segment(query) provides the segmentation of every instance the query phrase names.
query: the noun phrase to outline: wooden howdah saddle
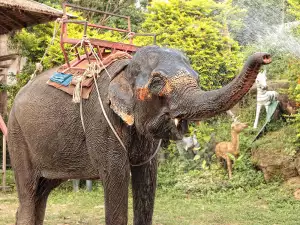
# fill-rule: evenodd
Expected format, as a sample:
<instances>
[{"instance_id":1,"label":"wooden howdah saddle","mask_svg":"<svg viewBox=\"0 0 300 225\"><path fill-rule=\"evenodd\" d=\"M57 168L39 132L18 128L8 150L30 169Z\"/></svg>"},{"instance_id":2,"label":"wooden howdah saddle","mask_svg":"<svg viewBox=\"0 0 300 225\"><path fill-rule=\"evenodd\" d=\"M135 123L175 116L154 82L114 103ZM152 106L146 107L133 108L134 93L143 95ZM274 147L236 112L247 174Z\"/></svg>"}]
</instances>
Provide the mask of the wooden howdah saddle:
<instances>
[{"instance_id":1,"label":"wooden howdah saddle","mask_svg":"<svg viewBox=\"0 0 300 225\"><path fill-rule=\"evenodd\" d=\"M80 96L84 99L88 99L93 87L94 82L93 77L85 77L84 74L86 70L90 64L86 64L83 60L83 65L78 64L78 68L70 68L65 64L59 67L56 73L51 76L47 83L47 84L67 93L73 96L74 94L75 88L79 81L81 81L81 92ZM121 72L129 63L132 56L125 52L120 51L111 54L102 61L103 65L100 69L105 70L109 75L111 80Z\"/></svg>"},{"instance_id":2,"label":"wooden howdah saddle","mask_svg":"<svg viewBox=\"0 0 300 225\"><path fill-rule=\"evenodd\" d=\"M85 76L91 66L96 64L98 69L106 71L112 79L128 65L132 56L132 55L140 48L132 43L135 36L149 36L153 37L153 44L156 45L156 34L138 34L131 31L131 26L130 17L116 14L82 7L67 3L63 3L63 16L59 21L61 26L60 45L65 60L65 64L59 67L56 73L48 80L48 84L61 90L73 96L73 101L78 103L80 100L74 101L74 94L79 93L80 98L88 99L94 83L94 77ZM100 24L93 24L85 20L75 20L68 18L71 17L67 12L67 8L71 8L74 10L89 11L98 14L103 14L108 17L112 16L117 17L127 22L127 28L119 28L111 27ZM128 43L118 42L114 42L100 39L88 38L88 29L106 30L116 32L123 33L128 40ZM68 36L68 24L71 24L83 25L83 35L81 39L72 38ZM70 52L75 53L75 58L71 62L69 58ZM71 46L71 48L66 48L65 45ZM80 56L80 52L84 52L84 54Z\"/></svg>"}]
</instances>

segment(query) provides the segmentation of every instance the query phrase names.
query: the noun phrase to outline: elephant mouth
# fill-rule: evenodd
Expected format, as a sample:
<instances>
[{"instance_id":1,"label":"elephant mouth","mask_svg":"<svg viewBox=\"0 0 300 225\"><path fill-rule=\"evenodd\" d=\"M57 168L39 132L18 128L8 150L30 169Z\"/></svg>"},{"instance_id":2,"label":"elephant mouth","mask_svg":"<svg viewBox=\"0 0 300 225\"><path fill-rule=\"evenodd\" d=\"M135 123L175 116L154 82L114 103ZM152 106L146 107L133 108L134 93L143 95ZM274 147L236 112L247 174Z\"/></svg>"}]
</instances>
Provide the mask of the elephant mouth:
<instances>
[{"instance_id":1,"label":"elephant mouth","mask_svg":"<svg viewBox=\"0 0 300 225\"><path fill-rule=\"evenodd\" d=\"M174 118L176 119L171 119L171 123L174 125L172 127L175 129L172 129L171 135L171 139L176 140L181 140L184 136L188 129L188 121L184 119L182 119L178 117Z\"/></svg>"},{"instance_id":2,"label":"elephant mouth","mask_svg":"<svg viewBox=\"0 0 300 225\"><path fill-rule=\"evenodd\" d=\"M154 135L155 138L163 139L180 140L183 138L188 129L188 121L184 119L177 118L173 119L169 117L168 117L167 121L164 115L157 121L156 125L152 126L150 126L150 133Z\"/></svg>"}]
</instances>

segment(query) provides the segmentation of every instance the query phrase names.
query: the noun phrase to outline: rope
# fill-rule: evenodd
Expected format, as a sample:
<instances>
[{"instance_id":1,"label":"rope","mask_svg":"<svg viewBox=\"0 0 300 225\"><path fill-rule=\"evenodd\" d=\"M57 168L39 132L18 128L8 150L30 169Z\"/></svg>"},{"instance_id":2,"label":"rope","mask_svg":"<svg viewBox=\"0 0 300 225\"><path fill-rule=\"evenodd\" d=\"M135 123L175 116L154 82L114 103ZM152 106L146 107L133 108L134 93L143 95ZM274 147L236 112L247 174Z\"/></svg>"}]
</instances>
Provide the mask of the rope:
<instances>
[{"instance_id":1,"label":"rope","mask_svg":"<svg viewBox=\"0 0 300 225\"><path fill-rule=\"evenodd\" d=\"M124 150L128 153L128 152L123 142L114 128L109 119L105 111L102 100L100 94L96 78L94 73L93 75L94 81L96 89L98 95L98 99L102 110L105 117L111 129L120 143ZM152 156L147 160L138 164L132 164L130 163L131 166L135 167L144 165L149 162L155 157L158 152L159 151L162 140L160 138L157 148Z\"/></svg>"},{"instance_id":2,"label":"rope","mask_svg":"<svg viewBox=\"0 0 300 225\"><path fill-rule=\"evenodd\" d=\"M89 40L87 38L87 42L91 51L91 52L95 58L98 65L101 64L101 65L104 69L111 80L111 77L109 73L101 60L98 55L95 51Z\"/></svg>"},{"instance_id":3,"label":"rope","mask_svg":"<svg viewBox=\"0 0 300 225\"><path fill-rule=\"evenodd\" d=\"M157 147L155 151L148 160L145 161L137 164L131 164L131 163L129 164L133 167L136 167L144 165L149 162L155 157L159 150L161 145L162 139L160 139Z\"/></svg>"},{"instance_id":4,"label":"rope","mask_svg":"<svg viewBox=\"0 0 300 225\"><path fill-rule=\"evenodd\" d=\"M104 108L103 104L99 91L97 81L94 73L93 76L93 77L96 89L98 95L98 99L102 110L106 120L107 120L108 123L113 132L117 138L121 145L127 153L127 150L123 142L114 128L108 117Z\"/></svg>"},{"instance_id":5,"label":"rope","mask_svg":"<svg viewBox=\"0 0 300 225\"><path fill-rule=\"evenodd\" d=\"M93 77L94 82L98 97L98 100L101 107L101 109L106 120L114 134L125 151L128 154L126 147L110 121L104 108L103 101L102 101L97 82L96 76L104 69L109 78L111 79L111 76L107 70L106 67L101 60L98 55L95 51L90 41L86 37L82 37L84 38L76 44L76 46L81 43L81 48L83 43L88 43L88 45L92 54L96 60L96 63L91 63L84 73L83 76L78 79L77 78L77 82L73 95L73 102L76 103L80 103L80 114L82 125L84 132L86 131L83 116L83 104L81 96L82 90L82 84L83 80L87 77ZM159 151L162 140L160 139L157 147L154 153L152 154L150 158L143 162L136 164L132 164L130 163L131 166L135 167L144 165L149 162L155 157L158 152Z\"/></svg>"},{"instance_id":6,"label":"rope","mask_svg":"<svg viewBox=\"0 0 300 225\"><path fill-rule=\"evenodd\" d=\"M81 121L84 132L85 134L85 130L86 131L84 122L83 117L83 109L82 102L82 98L80 98L80 113Z\"/></svg>"},{"instance_id":7,"label":"rope","mask_svg":"<svg viewBox=\"0 0 300 225\"><path fill-rule=\"evenodd\" d=\"M43 68L42 63L50 48L54 43L55 39L59 26L57 28L57 25L60 20L61 19L57 19L54 23L53 34L52 33L52 38L45 51L41 59L40 58L40 62L36 63L36 68L34 72L31 76L31 81L35 76L36 78L36 76L38 72L42 72Z\"/></svg>"}]
</instances>

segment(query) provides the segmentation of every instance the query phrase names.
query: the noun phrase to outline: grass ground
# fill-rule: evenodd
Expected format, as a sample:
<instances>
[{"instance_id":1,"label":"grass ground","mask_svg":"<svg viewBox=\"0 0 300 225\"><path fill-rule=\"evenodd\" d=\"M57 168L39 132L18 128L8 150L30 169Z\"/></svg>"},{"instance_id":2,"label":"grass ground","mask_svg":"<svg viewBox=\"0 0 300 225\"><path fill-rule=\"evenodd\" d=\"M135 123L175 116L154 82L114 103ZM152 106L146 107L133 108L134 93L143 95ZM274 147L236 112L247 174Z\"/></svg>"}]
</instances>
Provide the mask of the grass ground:
<instances>
[{"instance_id":1,"label":"grass ground","mask_svg":"<svg viewBox=\"0 0 300 225\"><path fill-rule=\"evenodd\" d=\"M153 224L158 225L240 225L300 225L299 213L300 209L300 202L293 199L292 194L283 190L278 186L266 186L246 192L239 190L229 192L217 193L201 197L194 195L188 195L177 192L165 192L158 190L155 207L154 218ZM105 224L104 212L103 193L102 188L97 187L91 192L81 191L77 193L71 191L59 189L53 192L49 198L45 224L48 225L66 225L85 224L94 225ZM17 206L17 196L15 192L9 193L0 193L0 225L14 224L15 213ZM132 224L132 202L130 197L129 207L129 224Z\"/></svg>"}]
</instances>

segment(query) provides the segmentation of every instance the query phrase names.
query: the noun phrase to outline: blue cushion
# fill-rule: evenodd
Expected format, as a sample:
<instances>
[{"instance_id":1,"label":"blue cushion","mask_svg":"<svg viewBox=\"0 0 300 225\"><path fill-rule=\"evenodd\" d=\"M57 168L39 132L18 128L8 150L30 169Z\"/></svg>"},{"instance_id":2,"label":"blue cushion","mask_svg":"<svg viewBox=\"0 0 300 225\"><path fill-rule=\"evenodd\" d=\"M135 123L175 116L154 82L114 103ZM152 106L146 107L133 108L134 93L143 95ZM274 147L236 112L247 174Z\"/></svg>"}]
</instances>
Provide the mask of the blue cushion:
<instances>
[{"instance_id":1,"label":"blue cushion","mask_svg":"<svg viewBox=\"0 0 300 225\"><path fill-rule=\"evenodd\" d=\"M60 73L57 72L53 74L50 78L50 80L56 83L60 84L64 86L68 86L71 83L73 76L72 74L68 74Z\"/></svg>"}]
</instances>

